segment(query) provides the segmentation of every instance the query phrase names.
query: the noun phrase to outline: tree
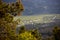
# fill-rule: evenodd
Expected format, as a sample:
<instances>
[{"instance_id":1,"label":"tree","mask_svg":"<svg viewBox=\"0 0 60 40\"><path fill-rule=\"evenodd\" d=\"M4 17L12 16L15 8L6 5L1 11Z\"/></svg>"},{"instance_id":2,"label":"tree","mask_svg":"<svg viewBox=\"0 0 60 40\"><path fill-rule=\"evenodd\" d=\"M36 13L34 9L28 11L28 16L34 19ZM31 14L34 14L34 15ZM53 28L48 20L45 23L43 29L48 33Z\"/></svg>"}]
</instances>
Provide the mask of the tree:
<instances>
[{"instance_id":1,"label":"tree","mask_svg":"<svg viewBox=\"0 0 60 40\"><path fill-rule=\"evenodd\" d=\"M21 26L19 32L19 34L24 33L26 31L25 26Z\"/></svg>"},{"instance_id":2,"label":"tree","mask_svg":"<svg viewBox=\"0 0 60 40\"><path fill-rule=\"evenodd\" d=\"M54 39L56 40L60 40L60 28L56 26L57 27L54 27L53 31Z\"/></svg>"},{"instance_id":3,"label":"tree","mask_svg":"<svg viewBox=\"0 0 60 40\"><path fill-rule=\"evenodd\" d=\"M0 40L17 40L17 36L15 32L16 31L16 26L17 25L15 21L13 21L13 19L15 15L13 14L15 13L18 14L18 12L17 11L20 11L21 12L20 10L24 8L21 8L22 6L21 6L21 3L19 4L18 5L21 6L21 7L18 8L18 7L16 3L15 4L14 3L13 4L6 4L6 3L2 2L2 0L0 0ZM17 2L18 3L18 2ZM15 4L16 4L16 5ZM17 10L17 11L16 10ZM14 16L13 16L14 15Z\"/></svg>"},{"instance_id":4,"label":"tree","mask_svg":"<svg viewBox=\"0 0 60 40\"><path fill-rule=\"evenodd\" d=\"M21 2L19 2L8 4L1 1L0 4L1 2L0 7L0 11L1 11L5 13L9 13L15 16L19 14L20 14L21 11L23 11L23 6Z\"/></svg>"},{"instance_id":5,"label":"tree","mask_svg":"<svg viewBox=\"0 0 60 40\"><path fill-rule=\"evenodd\" d=\"M30 32L24 31L26 32L20 34L19 36L18 34L18 40L37 40Z\"/></svg>"},{"instance_id":6,"label":"tree","mask_svg":"<svg viewBox=\"0 0 60 40\"><path fill-rule=\"evenodd\" d=\"M37 40L41 40L41 35L38 30L39 29L35 29L31 31L31 33L35 38L36 36Z\"/></svg>"}]
</instances>

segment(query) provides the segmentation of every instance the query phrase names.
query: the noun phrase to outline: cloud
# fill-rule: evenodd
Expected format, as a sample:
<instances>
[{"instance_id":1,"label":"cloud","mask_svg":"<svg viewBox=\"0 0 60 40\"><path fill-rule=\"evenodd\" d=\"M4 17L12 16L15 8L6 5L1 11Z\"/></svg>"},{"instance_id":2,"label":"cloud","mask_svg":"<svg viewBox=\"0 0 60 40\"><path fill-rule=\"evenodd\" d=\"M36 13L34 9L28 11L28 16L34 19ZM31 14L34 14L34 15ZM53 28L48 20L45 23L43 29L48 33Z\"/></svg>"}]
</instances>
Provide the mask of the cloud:
<instances>
[{"instance_id":1,"label":"cloud","mask_svg":"<svg viewBox=\"0 0 60 40\"><path fill-rule=\"evenodd\" d=\"M47 6L42 7L45 9L46 9L49 7Z\"/></svg>"}]
</instances>

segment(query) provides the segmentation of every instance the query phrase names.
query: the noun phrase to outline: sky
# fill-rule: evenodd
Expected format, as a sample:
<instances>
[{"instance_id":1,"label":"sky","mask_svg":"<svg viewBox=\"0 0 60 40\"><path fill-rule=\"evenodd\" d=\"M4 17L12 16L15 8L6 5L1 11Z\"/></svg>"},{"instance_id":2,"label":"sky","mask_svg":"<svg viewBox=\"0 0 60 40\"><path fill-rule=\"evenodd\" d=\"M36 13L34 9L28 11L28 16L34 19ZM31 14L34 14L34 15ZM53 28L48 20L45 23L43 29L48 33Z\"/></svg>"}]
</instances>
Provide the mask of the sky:
<instances>
[{"instance_id":1,"label":"sky","mask_svg":"<svg viewBox=\"0 0 60 40\"><path fill-rule=\"evenodd\" d=\"M22 14L23 15L33 15L46 14L60 14L60 0L22 0L22 2L24 6L24 10ZM2 0L5 2L15 2L17 0L11 0L13 1L9 0Z\"/></svg>"},{"instance_id":2,"label":"sky","mask_svg":"<svg viewBox=\"0 0 60 40\"><path fill-rule=\"evenodd\" d=\"M60 14L60 0L22 0L23 3L25 8L23 15L27 15L25 14L29 15L42 14Z\"/></svg>"},{"instance_id":3,"label":"sky","mask_svg":"<svg viewBox=\"0 0 60 40\"><path fill-rule=\"evenodd\" d=\"M11 2L16 2L16 0L3 0L3 2L10 3L8 2L13 3Z\"/></svg>"}]
</instances>

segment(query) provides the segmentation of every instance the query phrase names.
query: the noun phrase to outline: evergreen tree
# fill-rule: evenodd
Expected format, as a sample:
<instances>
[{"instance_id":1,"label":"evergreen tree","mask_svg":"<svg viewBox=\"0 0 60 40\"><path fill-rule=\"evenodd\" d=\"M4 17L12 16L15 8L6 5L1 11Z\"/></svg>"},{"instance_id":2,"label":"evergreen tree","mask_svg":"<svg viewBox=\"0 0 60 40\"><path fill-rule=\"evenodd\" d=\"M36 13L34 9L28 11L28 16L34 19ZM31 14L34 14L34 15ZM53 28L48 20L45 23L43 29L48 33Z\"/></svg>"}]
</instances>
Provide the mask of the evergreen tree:
<instances>
[{"instance_id":1,"label":"evergreen tree","mask_svg":"<svg viewBox=\"0 0 60 40\"><path fill-rule=\"evenodd\" d=\"M20 7L18 8L18 7L16 3L15 4L14 3L13 4L6 4L6 3L2 2L2 0L0 0L0 40L17 40L17 37L16 37L17 36L15 31L16 31L16 26L17 25L15 21L13 21L14 16L13 16L15 12L17 14L19 13L17 11L20 11L21 12L20 10L21 10ZM21 6L21 3L19 4L18 5ZM11 12L13 15L11 15ZM18 10L16 11L16 10ZM18 2L17 3L18 3ZM16 5L15 5L16 4ZM17 8L16 8L17 7ZM22 8L23 9L23 8Z\"/></svg>"}]
</instances>

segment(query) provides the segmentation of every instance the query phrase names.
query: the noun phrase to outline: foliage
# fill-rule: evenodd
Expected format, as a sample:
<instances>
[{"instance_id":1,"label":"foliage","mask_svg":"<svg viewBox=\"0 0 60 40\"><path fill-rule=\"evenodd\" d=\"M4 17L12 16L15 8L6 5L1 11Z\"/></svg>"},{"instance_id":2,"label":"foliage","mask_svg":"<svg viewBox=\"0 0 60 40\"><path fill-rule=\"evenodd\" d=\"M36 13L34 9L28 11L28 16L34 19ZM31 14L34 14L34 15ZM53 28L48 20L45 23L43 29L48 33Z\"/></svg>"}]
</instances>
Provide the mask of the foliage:
<instances>
[{"instance_id":1,"label":"foliage","mask_svg":"<svg viewBox=\"0 0 60 40\"><path fill-rule=\"evenodd\" d=\"M19 31L19 35L18 38L22 40L41 40L41 36L37 29L29 31L26 30L25 26L21 26ZM23 38L20 37L21 35L22 37ZM25 37L26 37L26 38L25 39Z\"/></svg>"},{"instance_id":2,"label":"foliage","mask_svg":"<svg viewBox=\"0 0 60 40\"><path fill-rule=\"evenodd\" d=\"M24 33L26 31L25 26L21 26L19 32L19 34Z\"/></svg>"},{"instance_id":3,"label":"foliage","mask_svg":"<svg viewBox=\"0 0 60 40\"><path fill-rule=\"evenodd\" d=\"M6 4L6 3L2 2L2 0L0 0L0 40L17 40L17 37L16 37L17 36L15 32L16 31L16 25L17 25L15 21L13 21L13 16L15 12L17 14L19 13L17 11L21 11L21 8L20 8L21 3L20 4L18 4L18 2L16 3L15 4L13 3L13 4ZM11 15L11 12L13 15ZM16 5L15 4L16 4ZM19 6L18 6L19 5ZM22 8L23 9L23 8Z\"/></svg>"},{"instance_id":4,"label":"foliage","mask_svg":"<svg viewBox=\"0 0 60 40\"><path fill-rule=\"evenodd\" d=\"M35 29L31 31L31 33L35 38L36 36L37 40L41 40L41 35L38 30L39 29Z\"/></svg>"},{"instance_id":5,"label":"foliage","mask_svg":"<svg viewBox=\"0 0 60 40\"><path fill-rule=\"evenodd\" d=\"M18 40L37 40L31 33L26 31L27 32L22 33L19 35L18 36Z\"/></svg>"},{"instance_id":6,"label":"foliage","mask_svg":"<svg viewBox=\"0 0 60 40\"><path fill-rule=\"evenodd\" d=\"M56 26L53 31L53 33L55 40L60 40L60 28Z\"/></svg>"},{"instance_id":7,"label":"foliage","mask_svg":"<svg viewBox=\"0 0 60 40\"><path fill-rule=\"evenodd\" d=\"M21 11L23 11L23 5L20 3L19 2L8 4L5 3L0 0L1 1L0 4L0 12L5 13L9 13L15 16L18 14L20 14Z\"/></svg>"}]
</instances>

